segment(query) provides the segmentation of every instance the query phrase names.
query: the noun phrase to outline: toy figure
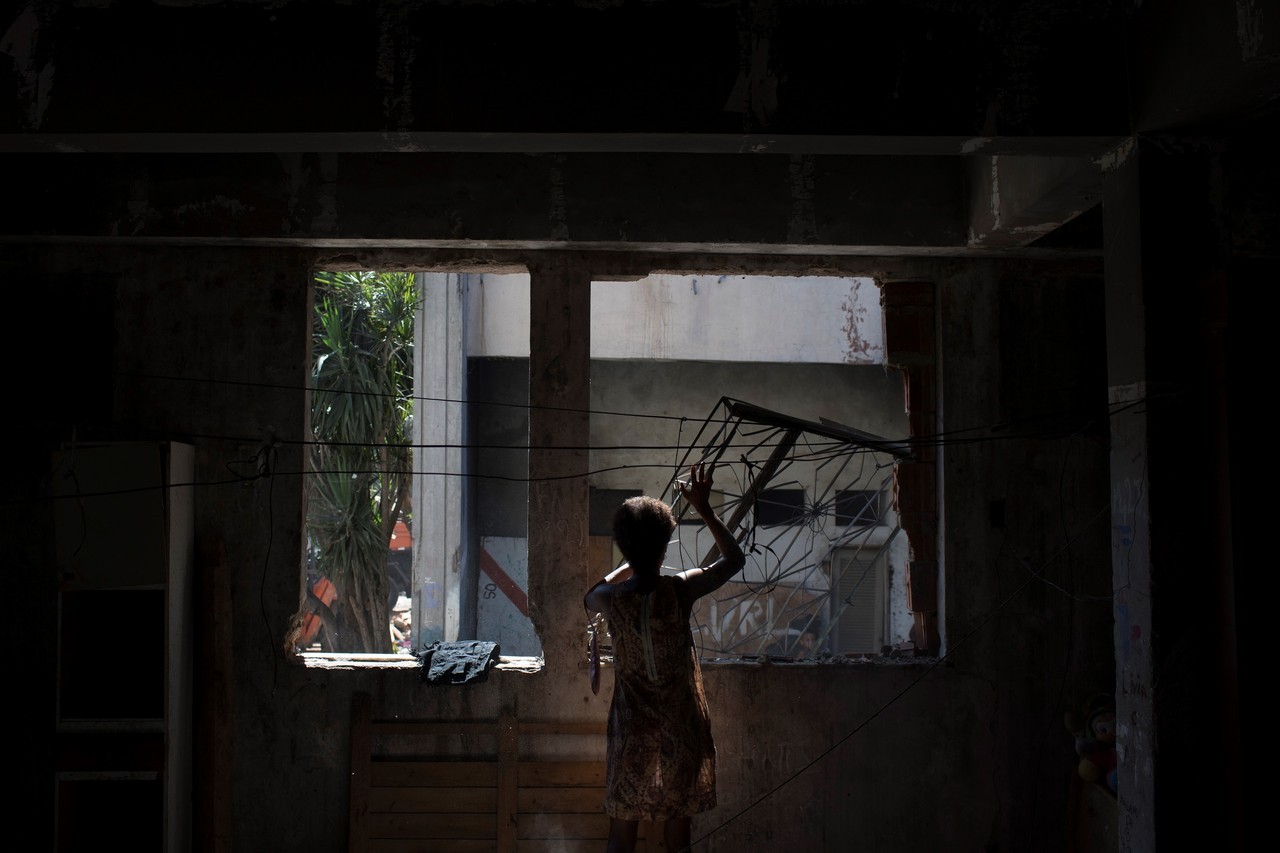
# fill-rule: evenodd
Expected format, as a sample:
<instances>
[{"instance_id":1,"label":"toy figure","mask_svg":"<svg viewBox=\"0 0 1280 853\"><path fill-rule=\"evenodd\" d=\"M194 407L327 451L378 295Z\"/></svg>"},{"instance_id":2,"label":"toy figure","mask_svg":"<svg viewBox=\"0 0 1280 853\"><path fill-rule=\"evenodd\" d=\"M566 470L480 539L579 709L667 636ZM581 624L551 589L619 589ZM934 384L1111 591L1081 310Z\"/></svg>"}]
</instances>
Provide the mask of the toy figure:
<instances>
[{"instance_id":1,"label":"toy figure","mask_svg":"<svg viewBox=\"0 0 1280 853\"><path fill-rule=\"evenodd\" d=\"M1097 694L1084 703L1082 724L1069 712L1065 724L1075 737L1075 750L1079 758L1077 770L1082 779L1102 786L1112 795L1116 795L1118 782L1116 747L1116 714L1113 696L1107 694Z\"/></svg>"}]
</instances>

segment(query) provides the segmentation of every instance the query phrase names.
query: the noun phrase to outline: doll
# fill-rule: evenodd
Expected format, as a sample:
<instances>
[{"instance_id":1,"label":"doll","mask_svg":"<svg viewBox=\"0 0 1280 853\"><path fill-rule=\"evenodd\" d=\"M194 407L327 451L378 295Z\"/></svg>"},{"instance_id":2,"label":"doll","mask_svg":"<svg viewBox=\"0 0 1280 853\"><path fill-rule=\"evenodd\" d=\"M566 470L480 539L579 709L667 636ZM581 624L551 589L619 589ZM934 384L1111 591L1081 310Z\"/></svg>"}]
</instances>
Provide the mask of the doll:
<instances>
[{"instance_id":1,"label":"doll","mask_svg":"<svg viewBox=\"0 0 1280 853\"><path fill-rule=\"evenodd\" d=\"M1118 780L1116 750L1115 746L1117 730L1114 700L1110 694L1097 694L1087 701L1083 709L1083 722L1078 721L1069 714L1066 722L1075 739L1075 750L1079 758L1077 771L1083 780L1103 786L1112 795L1116 795Z\"/></svg>"}]
</instances>

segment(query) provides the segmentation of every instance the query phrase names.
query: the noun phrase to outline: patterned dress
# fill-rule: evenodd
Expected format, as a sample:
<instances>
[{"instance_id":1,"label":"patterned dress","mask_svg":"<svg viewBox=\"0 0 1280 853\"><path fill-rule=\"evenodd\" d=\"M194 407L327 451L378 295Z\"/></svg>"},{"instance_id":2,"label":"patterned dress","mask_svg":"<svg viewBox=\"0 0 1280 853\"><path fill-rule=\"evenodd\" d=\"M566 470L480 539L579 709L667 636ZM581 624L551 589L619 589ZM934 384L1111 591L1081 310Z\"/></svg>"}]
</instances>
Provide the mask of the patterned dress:
<instances>
[{"instance_id":1,"label":"patterned dress","mask_svg":"<svg viewBox=\"0 0 1280 853\"><path fill-rule=\"evenodd\" d=\"M629 820L658 821L697 814L716 806L715 751L697 654L694 648L687 615L682 607L678 587L684 581L663 575L652 592L617 591L612 598L609 625L615 661L614 691L609 715L605 811L611 817Z\"/></svg>"}]
</instances>

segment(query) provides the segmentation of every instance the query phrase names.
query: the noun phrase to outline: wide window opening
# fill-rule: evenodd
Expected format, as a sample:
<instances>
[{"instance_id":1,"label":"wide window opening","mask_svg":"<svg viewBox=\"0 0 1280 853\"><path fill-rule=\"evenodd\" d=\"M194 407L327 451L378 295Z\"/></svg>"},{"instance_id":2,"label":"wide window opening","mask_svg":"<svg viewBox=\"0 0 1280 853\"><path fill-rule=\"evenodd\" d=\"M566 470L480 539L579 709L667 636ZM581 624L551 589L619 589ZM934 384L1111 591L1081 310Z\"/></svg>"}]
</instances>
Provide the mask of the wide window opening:
<instances>
[{"instance_id":1,"label":"wide window opening","mask_svg":"<svg viewBox=\"0 0 1280 853\"><path fill-rule=\"evenodd\" d=\"M714 463L716 507L747 553L747 565L737 577L697 603L693 616L694 640L704 660L767 656L784 661L879 656L910 640L913 619L907 608L908 542L897 513L895 470L908 453L909 426L900 374L886 366L884 318L879 287L869 278L653 275L637 281L599 281L592 284L591 573L598 578L623 561L608 537L612 512L625 496L648 493L672 504L679 522L665 559L667 573L704 565L715 556L715 545L694 512L678 502L675 484L694 462Z\"/></svg>"},{"instance_id":2,"label":"wide window opening","mask_svg":"<svg viewBox=\"0 0 1280 853\"><path fill-rule=\"evenodd\" d=\"M411 656L433 642L485 638L499 643L503 656L538 656L541 648L527 613L528 410L528 275L367 271L318 271L314 282L310 417L311 441L306 489L305 598L294 646L299 652Z\"/></svg>"},{"instance_id":3,"label":"wide window opening","mask_svg":"<svg viewBox=\"0 0 1280 853\"><path fill-rule=\"evenodd\" d=\"M782 661L879 656L910 643L914 621L907 604L910 545L899 518L895 474L908 453L909 426L901 374L887 366L881 289L871 278L652 275L638 280L591 282L589 509L587 569L581 589L622 562L610 536L612 513L626 497L648 493L672 503L679 522L664 559L669 573L694 568L714 559L714 545L697 516L678 500L675 484L696 461L714 465L716 507L747 552L747 566L733 581L698 602L693 614L694 641L705 660L766 656ZM318 271L313 288L309 471L305 481L305 597L294 645L299 653L411 657L432 642L479 639L497 642L504 657L540 657L542 647L528 614L529 390L529 275L389 271Z\"/></svg>"}]
</instances>

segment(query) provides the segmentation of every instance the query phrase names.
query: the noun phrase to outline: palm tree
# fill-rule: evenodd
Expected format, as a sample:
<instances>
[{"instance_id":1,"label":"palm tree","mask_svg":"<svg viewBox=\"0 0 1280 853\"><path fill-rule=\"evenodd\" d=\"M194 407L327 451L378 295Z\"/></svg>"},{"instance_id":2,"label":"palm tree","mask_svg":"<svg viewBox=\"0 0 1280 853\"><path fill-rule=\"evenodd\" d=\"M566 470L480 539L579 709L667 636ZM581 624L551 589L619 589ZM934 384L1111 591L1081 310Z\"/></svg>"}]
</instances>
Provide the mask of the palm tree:
<instances>
[{"instance_id":1,"label":"palm tree","mask_svg":"<svg viewBox=\"0 0 1280 853\"><path fill-rule=\"evenodd\" d=\"M312 433L311 468L307 481L307 528L315 571L332 581L337 593L331 609L312 598L311 603L323 617L330 650L345 652L390 652L388 561L389 544L395 524L408 509L411 467L412 363L414 317L420 300L413 273L317 272L313 337L311 428Z\"/></svg>"}]
</instances>

